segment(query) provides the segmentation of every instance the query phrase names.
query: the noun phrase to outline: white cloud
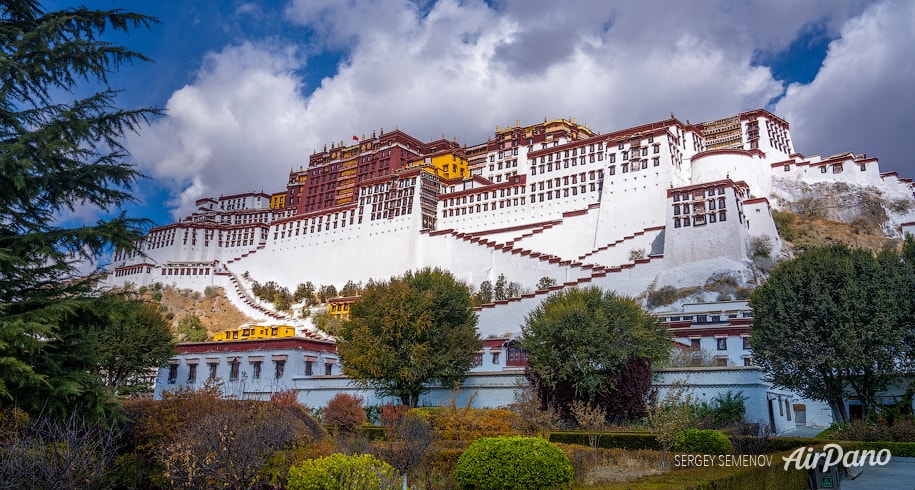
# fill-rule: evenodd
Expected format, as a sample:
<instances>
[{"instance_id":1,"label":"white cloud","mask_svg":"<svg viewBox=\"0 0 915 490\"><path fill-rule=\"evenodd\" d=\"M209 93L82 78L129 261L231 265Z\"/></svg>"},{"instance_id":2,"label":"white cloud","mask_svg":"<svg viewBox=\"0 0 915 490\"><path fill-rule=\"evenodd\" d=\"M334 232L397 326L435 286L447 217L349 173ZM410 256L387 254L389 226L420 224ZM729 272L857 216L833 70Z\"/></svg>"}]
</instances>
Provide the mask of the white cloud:
<instances>
[{"instance_id":1,"label":"white cloud","mask_svg":"<svg viewBox=\"0 0 915 490\"><path fill-rule=\"evenodd\" d=\"M830 44L827 56L816 78L809 84L792 84L775 109L792 123L791 130L798 151L805 153L820 153L825 155L846 151L871 154L880 158L882 170L896 169L910 177L915 177L915 162L907 145L915 129L915 58L912 54L915 43L915 2L904 1L879 3L846 24L842 30L841 37Z\"/></svg>"},{"instance_id":2,"label":"white cloud","mask_svg":"<svg viewBox=\"0 0 915 490\"><path fill-rule=\"evenodd\" d=\"M133 155L147 174L170 184L176 198L172 203L179 217L194 209L194 200L204 196L245 191L271 192L285 188L284 172L305 163L306 151L315 145L304 129L305 101L301 94L299 81L291 72L299 65L292 50L271 45L258 45L247 43L209 54L194 82L174 92L166 105L167 117L157 120L139 136L131 137L128 144Z\"/></svg>"},{"instance_id":3,"label":"white cloud","mask_svg":"<svg viewBox=\"0 0 915 490\"><path fill-rule=\"evenodd\" d=\"M744 49L735 49L735 43L716 43L701 24L691 29L684 28L686 9L653 15L647 10L608 9L603 3L587 2L581 5L512 3L493 9L481 2L439 1L427 13L406 2L388 2L382 9L377 2L356 2L354 18L342 10L352 3L315 6L314 2L299 1L292 4L286 15L312 26L326 24L328 42L351 44L348 61L309 97L309 115L321 117L327 128L321 135L337 129L337 135L395 125L423 139L456 135L461 142L474 143L486 138L497 124L529 123L544 117L574 117L596 129L606 131L665 117L672 111L696 118L717 117L748 108L762 106L782 91L782 84L773 79L767 69L751 65L754 43L747 41ZM371 22L360 16L371 5L381 17L397 19L397 23ZM690 15L695 19L717 16L715 9ZM330 133L331 141L341 138Z\"/></svg>"},{"instance_id":4,"label":"white cloud","mask_svg":"<svg viewBox=\"0 0 915 490\"><path fill-rule=\"evenodd\" d=\"M298 52L271 44L241 44L209 55L194 82L174 93L166 106L170 114L131 143L131 150L152 176L172 182L176 203L185 214L197 197L254 190L281 190L288 168L306 164L312 150L382 128L398 127L426 141L443 135L471 145L487 139L497 125L528 124L546 117L572 117L603 133L666 117L672 112L697 122L763 106L784 92L785 85L755 61L783 50L811 27L843 38L833 43L825 67L812 85L791 87L776 109L791 120L799 149L829 147L830 140L811 128L838 126L844 117L864 140L872 134L860 118L877 112L858 107L869 103L895 121L906 121L900 109L914 106L909 92L913 59L904 51L913 46L912 2L868 8L861 0L797 2L782 0L735 5L732 1L688 2L653 1L620 3L508 0L492 5L479 1L410 2L406 0L292 0L284 12L285 20L305 27L314 34ZM328 49L346 53L340 66L311 93L301 93L304 85L293 70L302 70L304 54ZM874 89L896 97L895 102L874 102ZM836 116L813 120L811 115L835 110ZM842 99L841 92L857 95Z\"/></svg>"}]
</instances>

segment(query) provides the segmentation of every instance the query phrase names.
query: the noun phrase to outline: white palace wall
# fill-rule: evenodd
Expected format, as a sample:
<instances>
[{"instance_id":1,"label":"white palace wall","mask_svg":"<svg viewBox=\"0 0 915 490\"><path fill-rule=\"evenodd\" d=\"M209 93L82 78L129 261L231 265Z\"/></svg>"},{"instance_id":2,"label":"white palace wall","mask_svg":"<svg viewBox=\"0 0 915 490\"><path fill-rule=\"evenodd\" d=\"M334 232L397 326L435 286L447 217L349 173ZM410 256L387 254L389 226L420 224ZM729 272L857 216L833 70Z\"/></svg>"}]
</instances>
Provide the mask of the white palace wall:
<instances>
[{"instance_id":1,"label":"white palace wall","mask_svg":"<svg viewBox=\"0 0 915 490\"><path fill-rule=\"evenodd\" d=\"M533 251L574 259L595 249L594 234L588 232L596 228L599 212L596 206L590 206L577 211L572 211L562 214L561 222L555 225L534 233L527 233L514 240L514 246Z\"/></svg>"}]
</instances>

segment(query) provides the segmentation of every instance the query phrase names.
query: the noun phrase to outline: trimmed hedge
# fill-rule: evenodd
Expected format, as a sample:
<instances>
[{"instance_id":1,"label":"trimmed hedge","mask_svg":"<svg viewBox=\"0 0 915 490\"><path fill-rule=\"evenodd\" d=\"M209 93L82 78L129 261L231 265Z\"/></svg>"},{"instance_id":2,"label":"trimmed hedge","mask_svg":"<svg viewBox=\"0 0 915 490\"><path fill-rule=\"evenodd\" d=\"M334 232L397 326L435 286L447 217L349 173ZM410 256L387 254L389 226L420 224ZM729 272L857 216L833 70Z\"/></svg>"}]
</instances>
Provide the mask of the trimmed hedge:
<instances>
[{"instance_id":1,"label":"trimmed hedge","mask_svg":"<svg viewBox=\"0 0 915 490\"><path fill-rule=\"evenodd\" d=\"M878 442L862 442L842 443L843 449L854 450L852 449L869 450L889 449L893 457L915 457L915 442Z\"/></svg>"},{"instance_id":2,"label":"trimmed hedge","mask_svg":"<svg viewBox=\"0 0 915 490\"><path fill-rule=\"evenodd\" d=\"M660 447L656 437L653 433L645 432L606 432L600 434L598 442L598 447L607 449L616 448L634 450L646 449L649 450L659 450ZM584 432L557 431L550 434L549 440L552 442L589 446L588 434Z\"/></svg>"},{"instance_id":3,"label":"trimmed hedge","mask_svg":"<svg viewBox=\"0 0 915 490\"><path fill-rule=\"evenodd\" d=\"M687 429L678 435L673 449L678 452L707 454L712 455L727 455L733 453L733 448L731 442L724 434L716 430L704 429Z\"/></svg>"},{"instance_id":4,"label":"trimmed hedge","mask_svg":"<svg viewBox=\"0 0 915 490\"><path fill-rule=\"evenodd\" d=\"M568 487L573 480L573 468L568 458L562 450L544 439L536 437L503 436L492 438L482 438L475 440L459 458L455 472L455 479L461 487L481 490L520 489Z\"/></svg>"},{"instance_id":5,"label":"trimmed hedge","mask_svg":"<svg viewBox=\"0 0 915 490\"><path fill-rule=\"evenodd\" d=\"M801 447L821 447L825 444L833 441L815 438L776 437L768 439L764 452L769 453L788 451Z\"/></svg>"},{"instance_id":6,"label":"trimmed hedge","mask_svg":"<svg viewBox=\"0 0 915 490\"><path fill-rule=\"evenodd\" d=\"M371 441L380 441L385 440L386 436L384 431L384 427L375 426L371 425L365 425L360 428L360 431Z\"/></svg>"}]
</instances>

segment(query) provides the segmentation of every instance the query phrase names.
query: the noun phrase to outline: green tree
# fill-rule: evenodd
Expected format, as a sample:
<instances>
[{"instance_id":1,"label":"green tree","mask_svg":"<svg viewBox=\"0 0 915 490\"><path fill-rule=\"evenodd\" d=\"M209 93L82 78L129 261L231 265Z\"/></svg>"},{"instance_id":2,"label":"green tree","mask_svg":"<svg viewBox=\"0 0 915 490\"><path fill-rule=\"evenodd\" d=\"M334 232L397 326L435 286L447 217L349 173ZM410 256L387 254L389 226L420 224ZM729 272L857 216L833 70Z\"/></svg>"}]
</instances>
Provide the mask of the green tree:
<instances>
[{"instance_id":1,"label":"green tree","mask_svg":"<svg viewBox=\"0 0 915 490\"><path fill-rule=\"evenodd\" d=\"M870 251L837 246L810 249L795 259L776 266L765 284L756 289L749 300L754 312L750 341L754 352L754 362L764 369L776 385L798 392L808 398L828 403L837 422L848 421L844 398L851 391L859 396L869 413L875 408L877 394L900 374L912 352L910 312L912 302L906 263L895 251L883 251L877 257ZM912 250L910 240L906 249Z\"/></svg>"},{"instance_id":2,"label":"green tree","mask_svg":"<svg viewBox=\"0 0 915 490\"><path fill-rule=\"evenodd\" d=\"M273 299L274 307L276 311L284 311L289 309L291 297L288 294L288 292L278 291L274 293Z\"/></svg>"},{"instance_id":3,"label":"green tree","mask_svg":"<svg viewBox=\"0 0 915 490\"><path fill-rule=\"evenodd\" d=\"M178 322L177 333L180 335L184 334L184 341L191 342L202 342L206 340L208 336L208 333L200 318L195 315L186 315Z\"/></svg>"},{"instance_id":4,"label":"green tree","mask_svg":"<svg viewBox=\"0 0 915 490\"><path fill-rule=\"evenodd\" d=\"M95 275L86 278L78 271L81 261L91 262L111 248L132 250L148 222L128 218L123 212L90 225L69 226L59 218L85 204L110 213L135 200L132 187L141 174L125 161L126 152L121 142L125 132L137 130L157 109L121 110L116 105L117 92L108 86L108 74L122 65L147 58L140 54L100 38L104 32L148 28L156 19L134 13L78 8L48 12L36 0L5 1L0 8L0 197L0 364L0 403L17 404L21 396L32 398L41 391L72 407L76 396L101 387L80 382L87 373L83 360L70 364L53 356L68 358L80 349L63 348L66 339L78 344L86 340L81 332L67 330L72 313L87 303ZM80 81L101 86L102 90L86 97L75 95L83 91Z\"/></svg>"},{"instance_id":5,"label":"green tree","mask_svg":"<svg viewBox=\"0 0 915 490\"><path fill-rule=\"evenodd\" d=\"M329 313L326 309L322 309L311 315L312 322L316 328L332 336L338 336L341 324L342 324L341 320Z\"/></svg>"},{"instance_id":6,"label":"green tree","mask_svg":"<svg viewBox=\"0 0 915 490\"><path fill-rule=\"evenodd\" d=\"M482 304L491 303L493 300L493 289L492 284L489 280L484 281L480 284L479 291L475 294L476 304Z\"/></svg>"},{"instance_id":7,"label":"green tree","mask_svg":"<svg viewBox=\"0 0 915 490\"><path fill-rule=\"evenodd\" d=\"M551 294L538 307L531 311L522 327L523 336L521 342L529 357L530 372L545 404L559 408L564 413L568 413L573 401L578 400L596 403L609 409L611 400L623 394L631 400L630 407L613 407L609 412L629 412L630 416L644 412L647 392L651 385L642 378L650 378L650 363L663 361L668 357L671 345L668 332L654 317L643 310L635 300L595 287L582 288L568 288ZM628 393L635 386L638 393Z\"/></svg>"},{"instance_id":8,"label":"green tree","mask_svg":"<svg viewBox=\"0 0 915 490\"><path fill-rule=\"evenodd\" d=\"M152 368L162 366L173 353L174 345L168 323L155 305L135 299L113 294L106 294L97 297L69 303L67 312L56 318L55 338L43 346L40 354L30 359L33 372L48 382L29 385L22 383L12 386L17 405L32 413L43 413L55 418L66 418L75 407L90 416L103 415L115 408L115 395L144 388L144 375Z\"/></svg>"},{"instance_id":9,"label":"green tree","mask_svg":"<svg viewBox=\"0 0 915 490\"><path fill-rule=\"evenodd\" d=\"M349 280L343 287L339 292L340 296L346 297L355 296L359 295L362 288L362 284Z\"/></svg>"},{"instance_id":10,"label":"green tree","mask_svg":"<svg viewBox=\"0 0 915 490\"><path fill-rule=\"evenodd\" d=\"M313 283L309 281L298 285L293 295L293 301L298 302L305 301L307 306L314 304L315 287Z\"/></svg>"},{"instance_id":11,"label":"green tree","mask_svg":"<svg viewBox=\"0 0 915 490\"><path fill-rule=\"evenodd\" d=\"M317 294L319 302L322 304L326 304L328 299L333 298L337 296L337 290L335 286L331 285L321 285L318 290Z\"/></svg>"},{"instance_id":12,"label":"green tree","mask_svg":"<svg viewBox=\"0 0 915 490\"><path fill-rule=\"evenodd\" d=\"M538 281L536 288L538 290L546 290L556 285L556 280L548 276L542 276Z\"/></svg>"},{"instance_id":13,"label":"green tree","mask_svg":"<svg viewBox=\"0 0 915 490\"><path fill-rule=\"evenodd\" d=\"M358 300L351 307L349 320L343 323L337 347L345 373L362 386L374 389L380 396L397 396L404 405L417 406L420 395L429 390L428 383L434 383L449 386L463 379L467 371L474 366L475 356L482 345L476 327L477 318L473 312L469 290L447 271L427 268L414 273L410 271L399 277L394 277L387 281L369 283Z\"/></svg>"},{"instance_id":14,"label":"green tree","mask_svg":"<svg viewBox=\"0 0 915 490\"><path fill-rule=\"evenodd\" d=\"M133 299L114 297L98 301L99 305L93 308L93 312L98 316L97 332L99 357L98 372L104 386L112 393L123 394L140 391L151 391L151 387L145 380L151 368L163 366L174 353L174 339L169 324L155 304Z\"/></svg>"},{"instance_id":15,"label":"green tree","mask_svg":"<svg viewBox=\"0 0 915 490\"><path fill-rule=\"evenodd\" d=\"M509 294L509 284L505 275L500 273L493 288L493 299L498 300L504 300L510 297Z\"/></svg>"}]
</instances>

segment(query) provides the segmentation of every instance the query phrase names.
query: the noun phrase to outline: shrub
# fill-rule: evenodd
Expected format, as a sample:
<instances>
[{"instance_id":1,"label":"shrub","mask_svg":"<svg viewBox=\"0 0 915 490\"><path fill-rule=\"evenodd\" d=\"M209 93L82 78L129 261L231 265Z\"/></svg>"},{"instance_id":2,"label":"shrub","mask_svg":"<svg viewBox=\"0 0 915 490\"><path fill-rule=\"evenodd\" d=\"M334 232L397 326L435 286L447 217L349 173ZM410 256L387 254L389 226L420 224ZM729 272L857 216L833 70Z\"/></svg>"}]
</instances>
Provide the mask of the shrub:
<instances>
[{"instance_id":1,"label":"shrub","mask_svg":"<svg viewBox=\"0 0 915 490\"><path fill-rule=\"evenodd\" d=\"M424 469L438 473L452 475L455 473L458 461L465 451L465 448L461 448L439 447L435 446L424 455L422 462Z\"/></svg>"},{"instance_id":2,"label":"shrub","mask_svg":"<svg viewBox=\"0 0 915 490\"><path fill-rule=\"evenodd\" d=\"M162 400L128 400L124 402L124 416L126 423L124 434L124 449L136 455L137 488L157 488L172 485L196 486L208 480L229 487L246 488L271 479L272 475L259 475L261 470L269 468L268 460L278 451L291 450L327 435L302 405L248 400L223 400L218 386L208 385L202 390L180 389L163 393ZM270 472L285 475L287 466Z\"/></svg>"},{"instance_id":3,"label":"shrub","mask_svg":"<svg viewBox=\"0 0 915 490\"><path fill-rule=\"evenodd\" d=\"M20 409L5 410L3 418L12 422L13 426L0 428L0 488L109 488L113 474L117 443L115 429L103 426L101 422L87 423L73 416L65 421L42 417L30 422Z\"/></svg>"},{"instance_id":4,"label":"shrub","mask_svg":"<svg viewBox=\"0 0 915 490\"><path fill-rule=\"evenodd\" d=\"M907 442L915 441L915 420L907 417L890 424L885 420L879 420L872 422L861 420L855 420L845 424L838 424L830 429L829 435L835 439L853 441L884 441Z\"/></svg>"},{"instance_id":5,"label":"shrub","mask_svg":"<svg viewBox=\"0 0 915 490\"><path fill-rule=\"evenodd\" d=\"M603 432L599 440L598 444L600 448L617 448L629 450L659 450L661 447L655 434L647 432ZM573 432L557 431L550 434L549 440L554 443L584 446L588 446L589 442L587 434L580 432Z\"/></svg>"},{"instance_id":6,"label":"shrub","mask_svg":"<svg viewBox=\"0 0 915 490\"><path fill-rule=\"evenodd\" d=\"M516 436L515 437L482 438L475 441L459 459L455 473L455 478L458 484L466 488L486 489L524 489L535 488L568 487L573 479L573 469L569 459L558 447L541 438L531 438Z\"/></svg>"},{"instance_id":7,"label":"shrub","mask_svg":"<svg viewBox=\"0 0 915 490\"><path fill-rule=\"evenodd\" d=\"M431 420L432 427L445 439L471 441L481 437L490 437L509 434L513 433L513 427L517 425L518 414L506 409L479 409L466 407L460 408L451 406L443 408L434 415Z\"/></svg>"},{"instance_id":8,"label":"shrub","mask_svg":"<svg viewBox=\"0 0 915 490\"><path fill-rule=\"evenodd\" d=\"M552 406L542 407L535 387L528 385L520 385L515 388L514 402L507 407L518 415L515 419L514 431L526 436L539 436L549 439L551 431L561 426L561 418L559 412Z\"/></svg>"},{"instance_id":9,"label":"shrub","mask_svg":"<svg viewBox=\"0 0 915 490\"><path fill-rule=\"evenodd\" d=\"M571 413L578 425L579 429L587 433L590 447L597 450L600 433L607 428L606 412L602 407L586 402L575 400L571 406Z\"/></svg>"},{"instance_id":10,"label":"shrub","mask_svg":"<svg viewBox=\"0 0 915 490\"><path fill-rule=\"evenodd\" d=\"M786 240L794 242L798 235L796 225L797 218L795 214L789 211L776 210L772 210L772 217L779 235Z\"/></svg>"},{"instance_id":11,"label":"shrub","mask_svg":"<svg viewBox=\"0 0 915 490\"><path fill-rule=\"evenodd\" d=\"M699 417L703 422L704 426L708 428L722 428L736 425L742 422L746 411L745 401L749 398L741 392L734 394L730 389L728 392L716 395L709 403L704 402L700 404L697 410Z\"/></svg>"},{"instance_id":12,"label":"shrub","mask_svg":"<svg viewBox=\"0 0 915 490\"><path fill-rule=\"evenodd\" d=\"M749 244L751 258L762 257L768 258L771 257L773 246L771 238L765 235L757 236L750 237Z\"/></svg>"},{"instance_id":13,"label":"shrub","mask_svg":"<svg viewBox=\"0 0 915 490\"><path fill-rule=\"evenodd\" d=\"M397 472L393 467L371 455L367 454L348 456L338 453L327 457L304 461L301 465L290 468L286 488L293 490L318 490L357 489L372 490L393 489L398 487L399 479Z\"/></svg>"},{"instance_id":14,"label":"shrub","mask_svg":"<svg viewBox=\"0 0 915 490\"><path fill-rule=\"evenodd\" d=\"M207 340L208 333L200 318L195 315L187 315L180 320L178 325L177 332L179 334L184 334L184 340L190 342L201 342Z\"/></svg>"},{"instance_id":15,"label":"shrub","mask_svg":"<svg viewBox=\"0 0 915 490\"><path fill-rule=\"evenodd\" d=\"M677 300L680 297L678 289L670 285L666 285L656 290L649 290L647 298L647 308L652 309L661 306L670 304Z\"/></svg>"},{"instance_id":16,"label":"shrub","mask_svg":"<svg viewBox=\"0 0 915 490\"><path fill-rule=\"evenodd\" d=\"M362 405L364 400L360 397L343 393L337 393L328 403L323 413L323 420L324 424L334 426L341 432L353 432L367 422L367 418Z\"/></svg>"},{"instance_id":17,"label":"shrub","mask_svg":"<svg viewBox=\"0 0 915 490\"><path fill-rule=\"evenodd\" d=\"M410 408L408 405L397 405L390 403L385 403L379 407L379 417L381 425L385 427L393 427L397 425Z\"/></svg>"},{"instance_id":18,"label":"shrub","mask_svg":"<svg viewBox=\"0 0 915 490\"><path fill-rule=\"evenodd\" d=\"M376 445L377 451L372 452L380 456L403 474L407 474L422 461L434 443L436 436L428 422L416 416L408 414L402 417L394 426L384 428L388 441Z\"/></svg>"},{"instance_id":19,"label":"shrub","mask_svg":"<svg viewBox=\"0 0 915 490\"><path fill-rule=\"evenodd\" d=\"M674 450L679 452L709 454L715 455L722 454L731 454L733 450L731 443L725 435L719 431L706 429L688 429L678 434Z\"/></svg>"},{"instance_id":20,"label":"shrub","mask_svg":"<svg viewBox=\"0 0 915 490\"><path fill-rule=\"evenodd\" d=\"M644 259L646 255L645 249L630 249L628 257L630 261L634 261Z\"/></svg>"}]
</instances>

